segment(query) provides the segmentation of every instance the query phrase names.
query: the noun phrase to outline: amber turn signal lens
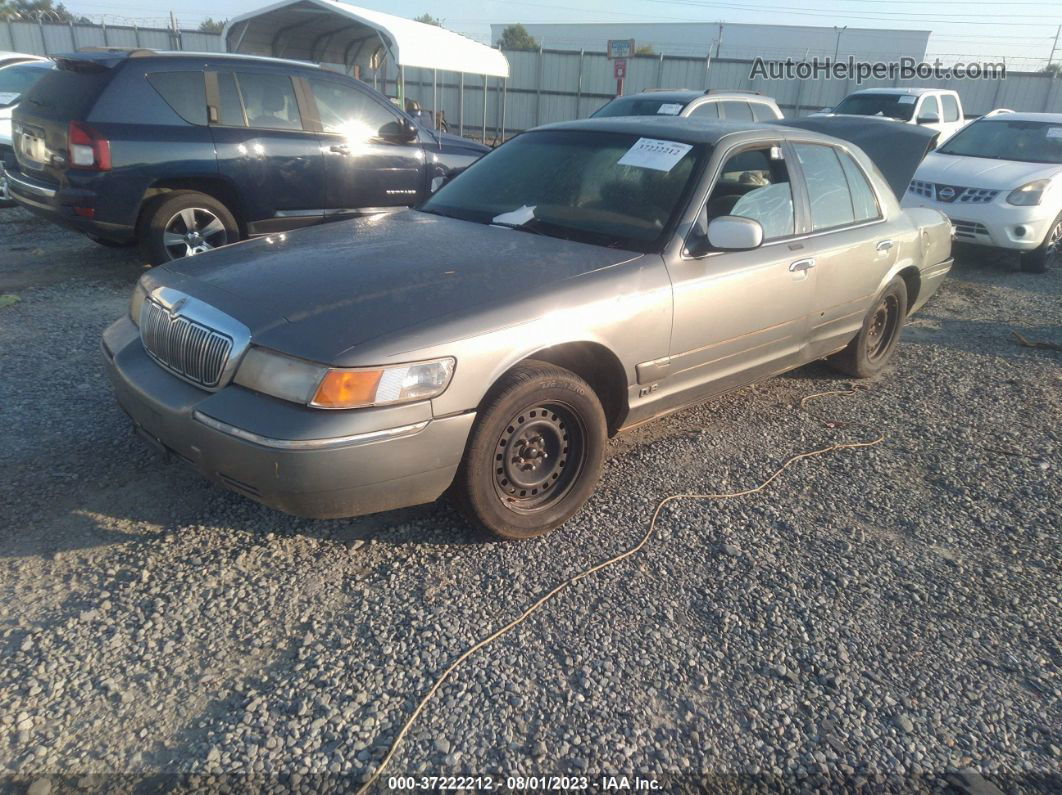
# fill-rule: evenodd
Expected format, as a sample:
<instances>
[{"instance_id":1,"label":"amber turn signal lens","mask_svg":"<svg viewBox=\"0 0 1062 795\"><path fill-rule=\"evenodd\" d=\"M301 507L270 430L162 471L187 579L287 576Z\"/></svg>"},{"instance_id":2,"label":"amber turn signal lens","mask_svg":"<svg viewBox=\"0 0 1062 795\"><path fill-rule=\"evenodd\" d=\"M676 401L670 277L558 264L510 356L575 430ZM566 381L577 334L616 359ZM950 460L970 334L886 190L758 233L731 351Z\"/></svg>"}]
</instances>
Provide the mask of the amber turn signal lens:
<instances>
[{"instance_id":1,"label":"amber turn signal lens","mask_svg":"<svg viewBox=\"0 0 1062 795\"><path fill-rule=\"evenodd\" d=\"M333 370L328 371L318 387L312 402L316 406L328 408L350 408L373 404L377 390L383 371L379 370L365 371Z\"/></svg>"}]
</instances>

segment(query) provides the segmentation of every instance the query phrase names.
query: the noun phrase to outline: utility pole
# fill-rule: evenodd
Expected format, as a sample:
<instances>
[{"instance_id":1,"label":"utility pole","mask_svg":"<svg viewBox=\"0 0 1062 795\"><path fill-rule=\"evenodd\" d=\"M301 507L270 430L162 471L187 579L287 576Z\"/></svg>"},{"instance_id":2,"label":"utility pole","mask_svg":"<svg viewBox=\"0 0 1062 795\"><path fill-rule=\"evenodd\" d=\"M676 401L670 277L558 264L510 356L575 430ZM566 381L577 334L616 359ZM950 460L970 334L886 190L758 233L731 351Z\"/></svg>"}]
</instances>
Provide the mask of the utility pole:
<instances>
[{"instance_id":1,"label":"utility pole","mask_svg":"<svg viewBox=\"0 0 1062 795\"><path fill-rule=\"evenodd\" d=\"M839 47L842 33L847 29L847 25L839 28L835 27L837 34L835 46L835 51L833 59L833 62L836 62L839 54Z\"/></svg>"},{"instance_id":2,"label":"utility pole","mask_svg":"<svg viewBox=\"0 0 1062 795\"><path fill-rule=\"evenodd\" d=\"M1056 35L1054 38L1053 44L1047 65L1049 69L1053 63L1055 53L1059 43L1060 37L1062 34L1062 24L1060 24L1056 31Z\"/></svg>"}]
</instances>

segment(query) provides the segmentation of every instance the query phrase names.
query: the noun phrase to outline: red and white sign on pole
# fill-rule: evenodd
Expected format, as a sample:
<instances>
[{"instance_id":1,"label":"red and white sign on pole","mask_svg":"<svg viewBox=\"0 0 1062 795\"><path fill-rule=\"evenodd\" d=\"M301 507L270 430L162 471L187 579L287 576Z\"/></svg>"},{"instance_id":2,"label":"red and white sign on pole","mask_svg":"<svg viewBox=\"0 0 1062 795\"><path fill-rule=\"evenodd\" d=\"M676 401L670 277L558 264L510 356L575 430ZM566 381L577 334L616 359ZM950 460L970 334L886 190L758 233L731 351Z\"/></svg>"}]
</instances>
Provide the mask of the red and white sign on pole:
<instances>
[{"instance_id":1,"label":"red and white sign on pole","mask_svg":"<svg viewBox=\"0 0 1062 795\"><path fill-rule=\"evenodd\" d=\"M608 40L608 58L614 62L614 76L617 81L617 95L621 97L627 72L628 59L635 54L635 42L634 39Z\"/></svg>"}]
</instances>

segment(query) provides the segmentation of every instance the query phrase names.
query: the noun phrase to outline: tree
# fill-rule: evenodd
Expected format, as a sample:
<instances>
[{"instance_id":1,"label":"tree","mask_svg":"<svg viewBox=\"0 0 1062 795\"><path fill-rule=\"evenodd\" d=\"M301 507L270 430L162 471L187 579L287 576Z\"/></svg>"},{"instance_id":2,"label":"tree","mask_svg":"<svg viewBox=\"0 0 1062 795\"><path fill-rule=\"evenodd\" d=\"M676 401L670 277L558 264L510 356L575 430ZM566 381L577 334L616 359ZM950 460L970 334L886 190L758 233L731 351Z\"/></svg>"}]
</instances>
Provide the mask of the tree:
<instances>
[{"instance_id":1,"label":"tree","mask_svg":"<svg viewBox=\"0 0 1062 795\"><path fill-rule=\"evenodd\" d=\"M414 18L414 21L429 25L441 27L443 26L443 20L435 17L428 13L424 13L419 16Z\"/></svg>"},{"instance_id":2,"label":"tree","mask_svg":"<svg viewBox=\"0 0 1062 795\"><path fill-rule=\"evenodd\" d=\"M1042 69L1042 73L1050 74L1054 76L1062 76L1062 63L1050 63Z\"/></svg>"},{"instance_id":3,"label":"tree","mask_svg":"<svg viewBox=\"0 0 1062 795\"><path fill-rule=\"evenodd\" d=\"M216 20L211 17L209 17L202 21L197 28L198 32L209 33L221 33L225 26L228 20Z\"/></svg>"},{"instance_id":4,"label":"tree","mask_svg":"<svg viewBox=\"0 0 1062 795\"><path fill-rule=\"evenodd\" d=\"M656 55L652 45L644 45L637 47L635 53L636 55L649 56Z\"/></svg>"},{"instance_id":5,"label":"tree","mask_svg":"<svg viewBox=\"0 0 1062 795\"><path fill-rule=\"evenodd\" d=\"M88 20L71 12L61 3L57 5L53 4L53 0L0 0L0 20L40 20L44 22L87 22Z\"/></svg>"},{"instance_id":6,"label":"tree","mask_svg":"<svg viewBox=\"0 0 1062 795\"><path fill-rule=\"evenodd\" d=\"M539 44L536 40L527 30L522 24L517 23L507 26L503 31L499 41L500 49L517 50L534 50L539 48Z\"/></svg>"}]
</instances>

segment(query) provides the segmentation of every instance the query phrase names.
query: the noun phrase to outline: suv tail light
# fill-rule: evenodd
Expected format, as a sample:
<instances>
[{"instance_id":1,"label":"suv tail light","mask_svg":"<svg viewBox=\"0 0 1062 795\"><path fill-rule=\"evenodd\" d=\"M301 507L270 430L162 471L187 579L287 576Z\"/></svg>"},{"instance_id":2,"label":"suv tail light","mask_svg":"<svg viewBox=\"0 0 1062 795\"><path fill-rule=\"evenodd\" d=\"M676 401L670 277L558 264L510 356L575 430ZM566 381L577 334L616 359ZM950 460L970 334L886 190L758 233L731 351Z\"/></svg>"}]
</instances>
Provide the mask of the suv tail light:
<instances>
[{"instance_id":1,"label":"suv tail light","mask_svg":"<svg viewBox=\"0 0 1062 795\"><path fill-rule=\"evenodd\" d=\"M111 169L111 157L109 140L103 138L94 130L79 122L71 121L68 130L68 165L73 168L94 169L104 171Z\"/></svg>"}]
</instances>

